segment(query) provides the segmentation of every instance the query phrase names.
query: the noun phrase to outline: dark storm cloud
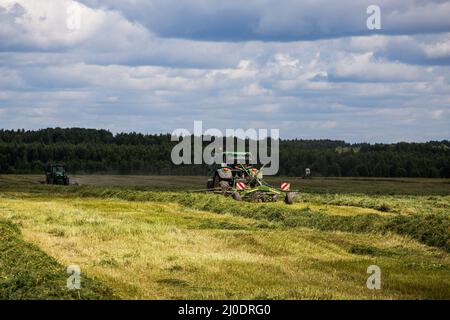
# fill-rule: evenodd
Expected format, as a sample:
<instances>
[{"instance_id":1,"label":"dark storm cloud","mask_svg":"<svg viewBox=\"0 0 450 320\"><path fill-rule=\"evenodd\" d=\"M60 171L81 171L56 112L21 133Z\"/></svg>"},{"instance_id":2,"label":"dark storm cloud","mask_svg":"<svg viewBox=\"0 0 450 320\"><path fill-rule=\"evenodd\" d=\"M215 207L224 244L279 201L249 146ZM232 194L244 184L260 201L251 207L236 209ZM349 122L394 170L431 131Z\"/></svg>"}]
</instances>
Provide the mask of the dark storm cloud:
<instances>
[{"instance_id":1,"label":"dark storm cloud","mask_svg":"<svg viewBox=\"0 0 450 320\"><path fill-rule=\"evenodd\" d=\"M291 41L325 39L349 36L367 36L375 33L389 35L404 35L450 32L450 3L446 1L401 0L395 1L380 0L375 2L371 0L352 1L308 0L304 1L290 0L279 1L275 0L222 1L218 0L143 0L130 3L119 1L83 0L87 5L120 10L129 19L140 23L161 37L180 38L213 41L247 41L251 40L274 41ZM381 30L368 30L366 23L368 16L366 9L374 3L381 8L382 26Z\"/></svg>"}]
</instances>

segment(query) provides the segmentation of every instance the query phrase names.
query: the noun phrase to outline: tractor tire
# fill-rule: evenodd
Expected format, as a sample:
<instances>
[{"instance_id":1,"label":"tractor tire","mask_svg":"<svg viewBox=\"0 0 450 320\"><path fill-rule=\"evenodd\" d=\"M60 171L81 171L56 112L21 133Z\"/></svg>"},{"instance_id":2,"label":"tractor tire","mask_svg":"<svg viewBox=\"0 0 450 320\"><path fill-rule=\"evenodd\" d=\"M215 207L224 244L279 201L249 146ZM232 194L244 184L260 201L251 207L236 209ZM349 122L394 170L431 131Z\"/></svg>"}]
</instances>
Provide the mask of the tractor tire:
<instances>
[{"instance_id":1,"label":"tractor tire","mask_svg":"<svg viewBox=\"0 0 450 320\"><path fill-rule=\"evenodd\" d=\"M216 174L213 179L212 185L213 183L213 188L215 189L219 187L220 177Z\"/></svg>"},{"instance_id":2,"label":"tractor tire","mask_svg":"<svg viewBox=\"0 0 450 320\"><path fill-rule=\"evenodd\" d=\"M64 185L69 185L70 183L69 177L68 179L67 177L64 181Z\"/></svg>"},{"instance_id":3,"label":"tractor tire","mask_svg":"<svg viewBox=\"0 0 450 320\"><path fill-rule=\"evenodd\" d=\"M227 193L230 188L230 186L228 182L229 181L221 180L223 181L219 181L219 186L221 190L222 193L225 194Z\"/></svg>"},{"instance_id":4,"label":"tractor tire","mask_svg":"<svg viewBox=\"0 0 450 320\"><path fill-rule=\"evenodd\" d=\"M293 204L294 200L294 193L290 192L287 192L285 198L285 203L290 205Z\"/></svg>"},{"instance_id":5,"label":"tractor tire","mask_svg":"<svg viewBox=\"0 0 450 320\"><path fill-rule=\"evenodd\" d=\"M242 197L241 196L238 192L234 192L232 196L234 200L238 201L242 201Z\"/></svg>"},{"instance_id":6,"label":"tractor tire","mask_svg":"<svg viewBox=\"0 0 450 320\"><path fill-rule=\"evenodd\" d=\"M227 192L230 187L228 180L222 180L217 174L214 178L213 183L213 188L216 189L218 188L219 189L223 192Z\"/></svg>"},{"instance_id":7,"label":"tractor tire","mask_svg":"<svg viewBox=\"0 0 450 320\"><path fill-rule=\"evenodd\" d=\"M207 181L207 189L211 190L214 189L214 180L210 181Z\"/></svg>"}]
</instances>

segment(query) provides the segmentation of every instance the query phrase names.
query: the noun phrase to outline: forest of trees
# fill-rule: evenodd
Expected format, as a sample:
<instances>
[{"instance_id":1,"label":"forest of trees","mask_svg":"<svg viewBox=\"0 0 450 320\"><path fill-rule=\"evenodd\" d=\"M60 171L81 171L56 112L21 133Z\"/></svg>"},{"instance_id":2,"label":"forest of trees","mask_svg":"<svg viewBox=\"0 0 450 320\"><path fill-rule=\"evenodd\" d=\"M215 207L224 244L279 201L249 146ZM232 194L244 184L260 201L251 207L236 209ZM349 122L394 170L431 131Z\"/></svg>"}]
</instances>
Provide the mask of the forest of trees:
<instances>
[{"instance_id":1,"label":"forest of trees","mask_svg":"<svg viewBox=\"0 0 450 320\"><path fill-rule=\"evenodd\" d=\"M36 131L14 130L0 130L0 173L42 173L45 164L55 162L65 164L70 173L156 174L173 175L202 175L206 173L206 165L183 165L179 166L172 164L170 154L175 142L170 142L170 134L146 135L138 133L121 133L114 135L108 131L104 130L73 128L69 129L50 128ZM343 141L321 140L295 140L280 140L280 166L279 175L292 176L302 176L307 168L311 168L313 175L318 176L402 177L435 177L450 178L450 140L423 143L367 144L350 144Z\"/></svg>"}]
</instances>

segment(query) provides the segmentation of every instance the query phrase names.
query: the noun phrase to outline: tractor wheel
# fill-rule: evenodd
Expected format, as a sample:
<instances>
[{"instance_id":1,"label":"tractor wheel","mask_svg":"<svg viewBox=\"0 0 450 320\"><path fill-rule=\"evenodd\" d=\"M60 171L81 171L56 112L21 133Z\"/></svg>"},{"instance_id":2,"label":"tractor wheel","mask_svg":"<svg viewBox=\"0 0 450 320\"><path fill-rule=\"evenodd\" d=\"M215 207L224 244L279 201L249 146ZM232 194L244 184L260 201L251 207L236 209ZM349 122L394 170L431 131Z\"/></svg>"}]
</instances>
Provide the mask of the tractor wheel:
<instances>
[{"instance_id":1,"label":"tractor wheel","mask_svg":"<svg viewBox=\"0 0 450 320\"><path fill-rule=\"evenodd\" d=\"M48 181L48 184L53 185L54 183L54 178L52 177L50 177Z\"/></svg>"},{"instance_id":2,"label":"tractor wheel","mask_svg":"<svg viewBox=\"0 0 450 320\"><path fill-rule=\"evenodd\" d=\"M213 180L212 184L214 189L218 188L219 187L221 186L219 185L220 181L221 181L219 176L216 174L213 179Z\"/></svg>"},{"instance_id":3,"label":"tractor wheel","mask_svg":"<svg viewBox=\"0 0 450 320\"><path fill-rule=\"evenodd\" d=\"M219 188L222 192L226 191L230 188L229 183L227 180L222 180L217 174L214 178L213 183L213 188L215 189Z\"/></svg>"},{"instance_id":4,"label":"tractor wheel","mask_svg":"<svg viewBox=\"0 0 450 320\"><path fill-rule=\"evenodd\" d=\"M219 181L219 186L221 190L222 193L225 194L226 194L230 187L230 186L228 182L229 181L221 180L223 181Z\"/></svg>"},{"instance_id":5,"label":"tractor wheel","mask_svg":"<svg viewBox=\"0 0 450 320\"><path fill-rule=\"evenodd\" d=\"M294 198L294 193L290 192L287 192L286 195L285 199L285 203L290 205L293 204Z\"/></svg>"},{"instance_id":6,"label":"tractor wheel","mask_svg":"<svg viewBox=\"0 0 450 320\"><path fill-rule=\"evenodd\" d=\"M64 185L69 185L70 183L69 177L68 179L67 177L64 181Z\"/></svg>"},{"instance_id":7,"label":"tractor wheel","mask_svg":"<svg viewBox=\"0 0 450 320\"><path fill-rule=\"evenodd\" d=\"M207 184L207 189L211 189L210 190L214 189L214 180L209 181L208 179Z\"/></svg>"},{"instance_id":8,"label":"tractor wheel","mask_svg":"<svg viewBox=\"0 0 450 320\"><path fill-rule=\"evenodd\" d=\"M232 196L234 200L238 201L242 201L242 197L241 196L238 192L234 192Z\"/></svg>"}]
</instances>

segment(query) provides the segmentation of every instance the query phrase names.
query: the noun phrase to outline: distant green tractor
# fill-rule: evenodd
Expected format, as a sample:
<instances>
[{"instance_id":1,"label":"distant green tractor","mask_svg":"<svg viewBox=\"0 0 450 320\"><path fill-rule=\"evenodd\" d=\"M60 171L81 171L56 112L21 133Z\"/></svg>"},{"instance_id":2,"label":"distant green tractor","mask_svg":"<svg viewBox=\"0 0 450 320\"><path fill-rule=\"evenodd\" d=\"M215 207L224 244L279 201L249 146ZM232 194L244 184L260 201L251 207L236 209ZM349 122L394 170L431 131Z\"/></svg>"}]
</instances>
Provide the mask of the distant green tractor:
<instances>
[{"instance_id":1,"label":"distant green tractor","mask_svg":"<svg viewBox=\"0 0 450 320\"><path fill-rule=\"evenodd\" d=\"M65 167L63 165L55 164L50 164L46 166L46 183L49 184L69 185L69 178L66 173Z\"/></svg>"},{"instance_id":2,"label":"distant green tractor","mask_svg":"<svg viewBox=\"0 0 450 320\"><path fill-rule=\"evenodd\" d=\"M231 195L235 200L240 201L244 199L257 202L276 202L280 196L284 196L284 199L287 204L292 204L296 193L291 191L289 183L283 182L279 188L272 187L263 180L263 174L262 170L264 166L258 169L254 163L251 153L247 152L225 152L222 154L223 162L219 164L212 164L209 168L207 179L207 189L211 191L220 192L225 195Z\"/></svg>"}]
</instances>

